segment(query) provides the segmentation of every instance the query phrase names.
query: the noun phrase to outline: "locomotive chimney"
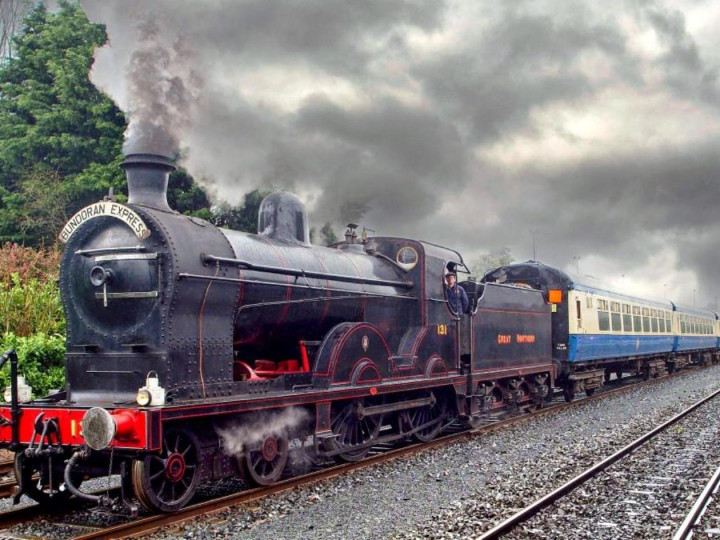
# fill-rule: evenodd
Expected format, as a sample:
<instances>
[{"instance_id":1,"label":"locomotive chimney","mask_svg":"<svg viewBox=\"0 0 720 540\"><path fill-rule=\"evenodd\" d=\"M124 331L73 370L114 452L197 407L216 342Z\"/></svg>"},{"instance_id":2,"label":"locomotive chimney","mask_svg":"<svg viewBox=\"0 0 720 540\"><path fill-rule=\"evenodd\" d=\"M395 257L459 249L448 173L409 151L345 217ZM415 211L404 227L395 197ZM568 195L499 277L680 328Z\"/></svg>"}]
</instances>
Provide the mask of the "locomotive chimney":
<instances>
[{"instance_id":1,"label":"locomotive chimney","mask_svg":"<svg viewBox=\"0 0 720 540\"><path fill-rule=\"evenodd\" d=\"M169 173L176 168L166 156L157 154L135 153L126 156L124 161L120 165L125 172L128 184L128 203L142 205L168 212L172 211L167 202L167 192Z\"/></svg>"}]
</instances>

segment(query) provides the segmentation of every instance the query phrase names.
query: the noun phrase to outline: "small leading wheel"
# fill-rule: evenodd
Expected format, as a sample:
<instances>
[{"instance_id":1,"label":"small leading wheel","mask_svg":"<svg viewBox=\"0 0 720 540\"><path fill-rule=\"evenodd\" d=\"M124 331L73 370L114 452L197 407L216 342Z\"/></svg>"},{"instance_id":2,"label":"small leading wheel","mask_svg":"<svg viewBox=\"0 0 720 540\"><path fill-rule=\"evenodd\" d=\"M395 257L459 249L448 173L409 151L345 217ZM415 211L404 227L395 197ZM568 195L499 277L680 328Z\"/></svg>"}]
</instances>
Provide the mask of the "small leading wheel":
<instances>
[{"instance_id":1,"label":"small leading wheel","mask_svg":"<svg viewBox=\"0 0 720 540\"><path fill-rule=\"evenodd\" d=\"M383 421L383 415L362 416L358 414L359 406L364 404L357 402L350 402L345 404L341 403L333 405L331 424L331 430L335 436L326 443L330 451L343 451L333 456L338 460L354 462L363 459L370 451L372 441L377 438Z\"/></svg>"},{"instance_id":2,"label":"small leading wheel","mask_svg":"<svg viewBox=\"0 0 720 540\"><path fill-rule=\"evenodd\" d=\"M573 386L565 386L563 389L563 393L565 401L569 403L570 402L572 402L575 396L575 391Z\"/></svg>"},{"instance_id":3,"label":"small leading wheel","mask_svg":"<svg viewBox=\"0 0 720 540\"><path fill-rule=\"evenodd\" d=\"M54 458L57 463L51 462L46 459L34 459L26 457L21 451L15 454L15 475L19 485L22 489L23 493L43 506L65 502L71 496L71 492L64 487L64 465L60 457ZM73 478L77 487L82 480L82 476L74 472Z\"/></svg>"},{"instance_id":4,"label":"small leading wheel","mask_svg":"<svg viewBox=\"0 0 720 540\"><path fill-rule=\"evenodd\" d=\"M170 429L164 434L163 447L160 455L147 455L143 459L135 460L132 467L132 481L135 493L141 504L148 510L164 512L175 512L187 504L195 493L200 478L199 455L199 446L196 436L190 431L179 429Z\"/></svg>"},{"instance_id":5,"label":"small leading wheel","mask_svg":"<svg viewBox=\"0 0 720 540\"><path fill-rule=\"evenodd\" d=\"M405 412L405 419L410 430L414 430L421 426L428 425L414 432L413 437L421 442L428 442L434 439L442 429L447 417L447 408L445 400L441 398L433 404L409 410Z\"/></svg>"},{"instance_id":6,"label":"small leading wheel","mask_svg":"<svg viewBox=\"0 0 720 540\"><path fill-rule=\"evenodd\" d=\"M243 456L240 458L243 475L246 481L255 485L268 486L279 480L285 468L288 458L288 441L285 434L276 435L270 434L261 441L245 449Z\"/></svg>"}]
</instances>

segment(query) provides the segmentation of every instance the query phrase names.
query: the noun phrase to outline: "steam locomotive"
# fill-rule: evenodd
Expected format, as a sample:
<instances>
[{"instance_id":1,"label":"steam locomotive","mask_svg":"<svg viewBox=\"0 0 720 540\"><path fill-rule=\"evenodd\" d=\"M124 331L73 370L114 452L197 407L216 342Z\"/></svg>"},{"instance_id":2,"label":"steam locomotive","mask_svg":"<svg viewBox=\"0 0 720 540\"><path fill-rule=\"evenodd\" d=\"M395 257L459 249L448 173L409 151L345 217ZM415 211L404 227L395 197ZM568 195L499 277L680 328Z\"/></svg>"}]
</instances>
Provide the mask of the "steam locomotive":
<instances>
[{"instance_id":1,"label":"steam locomotive","mask_svg":"<svg viewBox=\"0 0 720 540\"><path fill-rule=\"evenodd\" d=\"M288 193L272 193L261 203L257 235L222 229L200 219L179 214L167 205L167 183L173 164L160 154L131 154L122 163L128 182L128 202L121 205L110 196L77 212L59 234L65 245L59 282L67 321L66 388L35 400L19 378L16 353L7 351L0 365L11 362L10 404L0 407L0 446L14 450L19 502L23 494L45 505L73 496L106 504L106 497L83 492L81 483L87 478L120 474L123 501L135 511L135 500L151 511L174 512L189 502L201 484L240 475L248 484L270 485L284 475L291 450L319 460L360 460L377 444L410 439L429 441L452 423L476 424L497 411L543 406L554 387L562 388L568 401L580 390L590 395L615 372L656 376L691 362L717 362L720 351L718 314L628 296L576 283L567 274L533 261L497 268L478 282L468 278L460 283L470 300L467 314L453 311L443 279L447 273L469 272L459 252L413 238L359 237L352 223L343 241L329 248L310 245L307 214L298 198Z\"/></svg>"},{"instance_id":2,"label":"steam locomotive","mask_svg":"<svg viewBox=\"0 0 720 540\"><path fill-rule=\"evenodd\" d=\"M541 407L559 372L552 355L552 307L542 290L495 283L462 282L470 301L469 313L452 312L444 283L445 273L468 271L460 254L452 249L411 239L385 237L359 238L352 226L343 241L329 248L309 244L307 214L298 198L288 193L273 193L262 202L257 235L222 229L200 219L175 213L167 204L167 183L173 164L165 156L132 153L122 164L128 180L128 202L123 205L109 197L79 211L59 234L65 245L59 282L67 321L66 389L32 401L18 380L16 355L11 350L2 358L11 364L10 404L0 408L0 445L14 450L19 492L41 503L58 502L72 495L103 503L104 497L81 491L83 479L115 473L121 476L123 500L133 508L135 498L150 511L173 512L187 504L201 484L240 475L250 484L271 485L282 477L292 447L319 459L359 460L377 444L406 439L430 440L453 422L473 424L500 407Z\"/></svg>"}]
</instances>

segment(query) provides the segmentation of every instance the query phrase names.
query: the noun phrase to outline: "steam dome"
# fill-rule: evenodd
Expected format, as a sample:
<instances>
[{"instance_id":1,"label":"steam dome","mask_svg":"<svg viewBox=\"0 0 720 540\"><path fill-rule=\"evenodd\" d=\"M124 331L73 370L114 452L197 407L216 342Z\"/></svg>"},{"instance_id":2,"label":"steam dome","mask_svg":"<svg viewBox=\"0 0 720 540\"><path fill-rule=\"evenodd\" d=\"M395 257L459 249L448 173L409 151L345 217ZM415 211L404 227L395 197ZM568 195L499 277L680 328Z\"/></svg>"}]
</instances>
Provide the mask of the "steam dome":
<instances>
[{"instance_id":1,"label":"steam dome","mask_svg":"<svg viewBox=\"0 0 720 540\"><path fill-rule=\"evenodd\" d=\"M296 195L286 192L277 192L266 197L260 204L258 223L258 233L273 238L288 240L306 244L310 244L309 237L308 216L303 204Z\"/></svg>"}]
</instances>

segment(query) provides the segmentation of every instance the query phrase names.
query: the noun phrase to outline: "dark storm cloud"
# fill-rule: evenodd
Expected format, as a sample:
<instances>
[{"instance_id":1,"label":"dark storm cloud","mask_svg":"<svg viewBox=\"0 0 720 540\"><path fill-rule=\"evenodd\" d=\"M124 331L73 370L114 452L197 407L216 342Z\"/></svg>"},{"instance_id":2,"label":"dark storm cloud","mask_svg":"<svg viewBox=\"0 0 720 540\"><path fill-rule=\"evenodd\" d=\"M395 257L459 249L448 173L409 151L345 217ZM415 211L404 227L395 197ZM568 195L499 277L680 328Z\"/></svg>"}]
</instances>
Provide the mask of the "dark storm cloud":
<instances>
[{"instance_id":1,"label":"dark storm cloud","mask_svg":"<svg viewBox=\"0 0 720 540\"><path fill-rule=\"evenodd\" d=\"M356 219L384 234L403 234L448 244L469 253L508 246L519 259L528 252L534 230L540 258L561 266L572 264L572 256L601 257L614 264L641 269L659 250L674 250L684 257L673 271L692 268L709 288L717 247L706 231L713 226L713 205L718 198L720 166L714 150L719 143L717 66L711 62L718 41L697 32L697 3L619 0L601 5L594 2L487 2L385 1L266 0L262 1L119 0L84 4L91 17L108 25L113 56L100 56L95 77L127 108L137 108L135 90L118 90L133 54L144 49L134 32L148 12L159 25L155 41L170 59L146 74L181 83L194 102L173 101L170 91L155 102L173 107L185 123L174 132L186 150L188 168L220 197L236 203L253 187L285 188L305 194L316 225L330 219L337 228Z\"/></svg>"},{"instance_id":2,"label":"dark storm cloud","mask_svg":"<svg viewBox=\"0 0 720 540\"><path fill-rule=\"evenodd\" d=\"M414 213L426 214L437 209L443 189L453 189L465 182L466 150L455 128L431 112L404 106L391 99L380 100L369 109L349 112L323 99L314 99L299 111L296 126L302 137L309 136L327 149L334 147L342 161L334 163L325 163L317 173L323 175L326 188L319 203L322 208L342 208L344 201L355 201L366 207L376 209L376 220L387 214L393 215L392 220L415 219ZM362 216L339 216L348 221Z\"/></svg>"},{"instance_id":3,"label":"dark storm cloud","mask_svg":"<svg viewBox=\"0 0 720 540\"><path fill-rule=\"evenodd\" d=\"M232 95L218 81L224 73L230 75L275 65L301 66L348 81L364 80L369 63L378 57L405 54L405 35L409 29L430 30L440 23L444 4L435 0L346 2L268 0L253 2L218 1L204 2L160 1L149 5L138 2L110 2L86 7L95 18L107 23L113 48L132 54L131 75L141 72L151 77L172 67L167 59L168 45L177 35L190 44L193 55L185 60L204 87L192 125L183 138L189 149L191 170L214 184L210 187L237 201L247 189L258 186L320 191L317 219L357 220L371 207L380 216L388 211L403 219L418 211L431 212L436 208L442 184L463 182L466 151L453 126L421 106L409 107L381 94L377 102L358 108L339 107L318 95L292 114L246 102L241 93ZM154 53L131 39L136 27L143 27L148 16L160 22L164 32L152 41L159 46ZM144 85L145 94L130 86L127 97L134 108L157 113L157 86ZM153 60L161 69L136 70L137 58Z\"/></svg>"},{"instance_id":4,"label":"dark storm cloud","mask_svg":"<svg viewBox=\"0 0 720 540\"><path fill-rule=\"evenodd\" d=\"M87 1L82 3L88 12L108 24L113 39L124 39L136 23L138 14L151 13L162 20L169 34L184 35L205 61L228 62L227 67L239 66L247 69L270 62L300 61L352 77L358 76L385 41L392 41L394 47L402 46L402 29L414 27L429 30L439 24L445 2L433 0L365 0L361 2L347 1L305 0L301 2L290 0L239 1L235 0L206 0L202 2L187 0L156 0L149 4L143 0L117 0L94 4Z\"/></svg>"},{"instance_id":5,"label":"dark storm cloud","mask_svg":"<svg viewBox=\"0 0 720 540\"><path fill-rule=\"evenodd\" d=\"M645 15L665 50L657 61L665 70L668 84L679 92L692 95L708 101L716 105L720 105L717 83L718 66L706 66L693 38L688 32L685 18L682 12L676 9L664 9L658 6L654 6L646 10Z\"/></svg>"},{"instance_id":6,"label":"dark storm cloud","mask_svg":"<svg viewBox=\"0 0 720 540\"><path fill-rule=\"evenodd\" d=\"M448 110L462 124L468 123L474 139L483 142L490 142L519 130L532 129L528 122L528 114L534 108L555 102L571 101L579 97L598 90L575 65L579 55L590 50L599 50L614 56L621 55L624 47L623 37L613 28L600 25L587 25L581 20L560 21L551 15L534 16L518 13L514 10L508 10L503 18L485 32L481 32L461 50L452 50L443 55L418 64L415 72L439 105Z\"/></svg>"},{"instance_id":7,"label":"dark storm cloud","mask_svg":"<svg viewBox=\"0 0 720 540\"><path fill-rule=\"evenodd\" d=\"M641 267L655 254L668 248L677 249L680 254L680 267L698 271L707 291L715 281L720 255L712 233L717 227L717 202L720 198L720 154L716 151L718 140L692 149L669 149L641 157L627 154L588 161L574 167L560 169L549 173L530 168L517 173L521 177L532 179L523 191L522 215L517 217L518 227L508 228L506 221L485 232L488 242L493 240L500 245L517 246L516 252L527 253L532 229L537 230L539 253L542 260L560 266L570 266L573 257L595 255L620 261L628 272ZM508 214L519 206L514 198L507 203ZM523 236L524 244L514 237L518 232Z\"/></svg>"},{"instance_id":8,"label":"dark storm cloud","mask_svg":"<svg viewBox=\"0 0 720 540\"><path fill-rule=\"evenodd\" d=\"M708 308L718 312L720 293L720 284L718 280L718 270L720 247L720 235L708 230L708 234L684 237L679 250L682 266L695 272L698 277L699 286L696 305L699 307ZM688 294L686 302L690 302Z\"/></svg>"},{"instance_id":9,"label":"dark storm cloud","mask_svg":"<svg viewBox=\"0 0 720 540\"><path fill-rule=\"evenodd\" d=\"M222 13L221 17L206 17L208 4L184 3L198 11L196 23L187 30L190 35L202 40L215 49L214 53L235 62L240 61L247 66L270 61L287 62L292 59L319 65L331 72L355 78L373 56L375 39L382 40L394 35L399 23L422 28L430 28L437 24L444 3L432 0L400 1L373 0L360 2L328 2L324 0L312 0L301 2L282 0L268 0L260 2L215 2L213 13ZM172 1L173 9L178 4Z\"/></svg>"}]
</instances>

